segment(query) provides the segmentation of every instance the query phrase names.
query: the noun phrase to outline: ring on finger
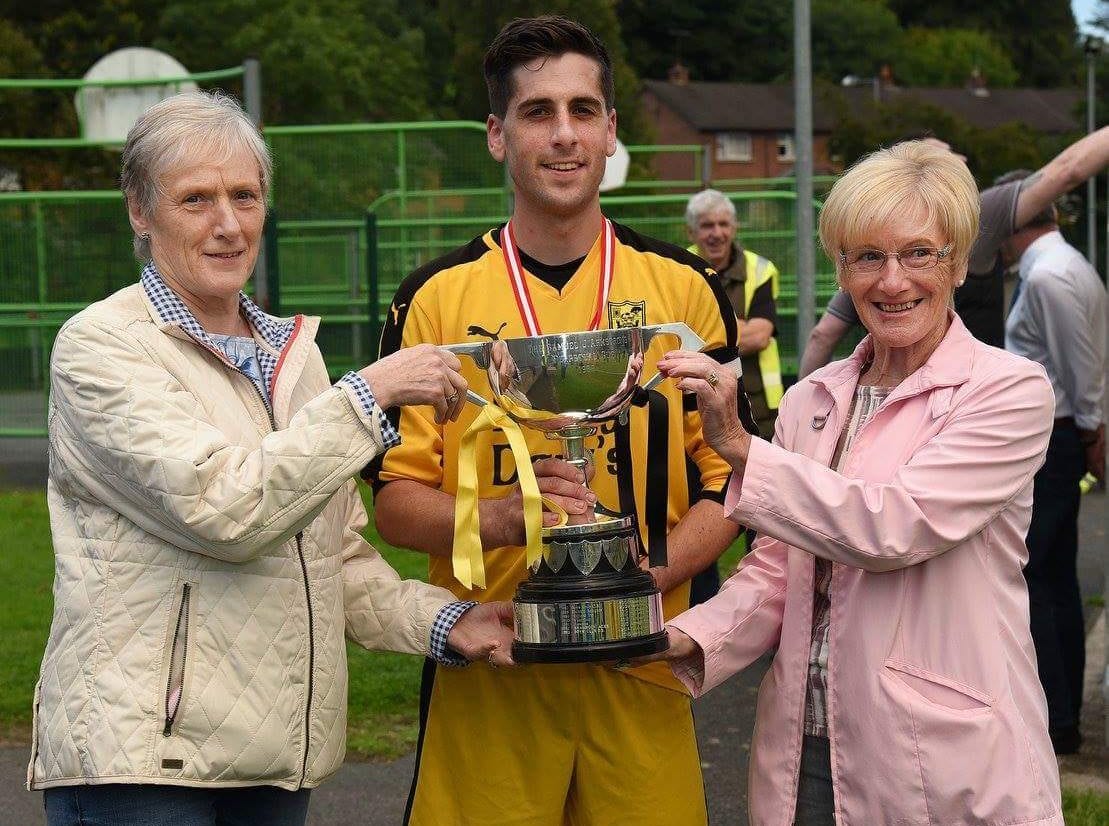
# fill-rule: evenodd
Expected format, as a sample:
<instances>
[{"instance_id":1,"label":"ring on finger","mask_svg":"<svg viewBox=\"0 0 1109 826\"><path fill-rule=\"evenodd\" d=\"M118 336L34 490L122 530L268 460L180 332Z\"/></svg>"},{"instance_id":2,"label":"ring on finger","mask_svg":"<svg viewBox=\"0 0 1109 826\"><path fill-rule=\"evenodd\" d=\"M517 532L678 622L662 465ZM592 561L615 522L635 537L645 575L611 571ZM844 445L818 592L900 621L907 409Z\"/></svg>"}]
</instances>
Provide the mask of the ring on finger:
<instances>
[{"instance_id":1,"label":"ring on finger","mask_svg":"<svg viewBox=\"0 0 1109 826\"><path fill-rule=\"evenodd\" d=\"M707 375L706 380L710 387L714 388L718 385L719 378L716 371L714 370Z\"/></svg>"},{"instance_id":2,"label":"ring on finger","mask_svg":"<svg viewBox=\"0 0 1109 826\"><path fill-rule=\"evenodd\" d=\"M457 392L446 397L446 401L448 405L452 405L456 403L459 397Z\"/></svg>"}]
</instances>

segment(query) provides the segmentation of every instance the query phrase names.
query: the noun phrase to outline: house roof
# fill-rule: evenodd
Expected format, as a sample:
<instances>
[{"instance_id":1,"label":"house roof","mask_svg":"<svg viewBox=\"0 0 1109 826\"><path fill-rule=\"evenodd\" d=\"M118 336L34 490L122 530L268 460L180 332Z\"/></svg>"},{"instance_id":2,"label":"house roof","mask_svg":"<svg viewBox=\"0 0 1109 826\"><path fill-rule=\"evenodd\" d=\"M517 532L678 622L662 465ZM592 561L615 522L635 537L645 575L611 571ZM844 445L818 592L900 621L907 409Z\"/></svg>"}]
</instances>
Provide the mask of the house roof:
<instances>
[{"instance_id":1,"label":"house roof","mask_svg":"<svg viewBox=\"0 0 1109 826\"><path fill-rule=\"evenodd\" d=\"M785 84L725 83L695 82L679 85L664 81L644 81L644 88L698 131L789 131L793 129L793 87ZM1083 96L1078 89L1031 89L1015 88L991 89L982 97L962 88L916 88L884 87L881 92L885 100L915 98L947 110L978 127L988 128L1014 121L1024 123L1033 130L1050 133L1065 133L1082 129L1074 110ZM836 106L819 92L814 97L814 132L830 132L835 124ZM872 101L873 89L867 86L838 89L850 109L858 114Z\"/></svg>"}]
</instances>

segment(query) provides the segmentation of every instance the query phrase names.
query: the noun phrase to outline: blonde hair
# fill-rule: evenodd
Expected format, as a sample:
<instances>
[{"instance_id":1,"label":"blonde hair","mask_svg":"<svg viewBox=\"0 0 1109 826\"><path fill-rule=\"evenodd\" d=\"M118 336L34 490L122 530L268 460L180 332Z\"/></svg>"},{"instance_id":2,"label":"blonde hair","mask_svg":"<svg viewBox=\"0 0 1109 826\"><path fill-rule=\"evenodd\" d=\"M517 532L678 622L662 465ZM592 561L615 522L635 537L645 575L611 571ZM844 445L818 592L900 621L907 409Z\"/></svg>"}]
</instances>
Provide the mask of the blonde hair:
<instances>
[{"instance_id":1,"label":"blonde hair","mask_svg":"<svg viewBox=\"0 0 1109 826\"><path fill-rule=\"evenodd\" d=\"M819 223L819 235L824 250L840 270L840 252L864 244L870 235L898 215L918 207L925 213L927 223L936 226L951 247L950 259L956 274L965 270L972 244L978 232L980 205L977 187L965 163L950 151L920 140L899 143L889 148L875 151L857 161L833 186L822 208Z\"/></svg>"},{"instance_id":2,"label":"blonde hair","mask_svg":"<svg viewBox=\"0 0 1109 826\"><path fill-rule=\"evenodd\" d=\"M272 159L264 139L236 100L219 91L179 93L157 103L141 115L129 131L121 160L121 188L128 203L146 218L151 217L161 188L161 176L190 154L201 151L210 152L225 160L239 149L247 149L258 163L260 186L264 205L272 174ZM135 255L141 262L150 258L150 238L135 233L133 240Z\"/></svg>"}]
</instances>

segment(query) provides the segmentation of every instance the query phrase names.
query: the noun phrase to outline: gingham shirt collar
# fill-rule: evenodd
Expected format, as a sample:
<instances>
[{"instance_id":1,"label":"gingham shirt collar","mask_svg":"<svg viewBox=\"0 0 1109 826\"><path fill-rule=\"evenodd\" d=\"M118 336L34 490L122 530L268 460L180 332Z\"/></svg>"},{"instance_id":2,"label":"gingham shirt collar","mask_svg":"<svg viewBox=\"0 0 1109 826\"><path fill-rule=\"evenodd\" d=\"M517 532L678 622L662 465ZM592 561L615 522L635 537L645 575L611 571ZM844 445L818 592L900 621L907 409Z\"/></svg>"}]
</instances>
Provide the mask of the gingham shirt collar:
<instances>
[{"instance_id":1,"label":"gingham shirt collar","mask_svg":"<svg viewBox=\"0 0 1109 826\"><path fill-rule=\"evenodd\" d=\"M210 348L216 347L211 339L182 300L168 286L152 261L144 267L141 278L141 284L163 324L175 324L199 342ZM240 309L251 326L271 348L278 352L284 348L293 332L295 319L279 319L267 314L241 291L239 297Z\"/></svg>"}]
</instances>

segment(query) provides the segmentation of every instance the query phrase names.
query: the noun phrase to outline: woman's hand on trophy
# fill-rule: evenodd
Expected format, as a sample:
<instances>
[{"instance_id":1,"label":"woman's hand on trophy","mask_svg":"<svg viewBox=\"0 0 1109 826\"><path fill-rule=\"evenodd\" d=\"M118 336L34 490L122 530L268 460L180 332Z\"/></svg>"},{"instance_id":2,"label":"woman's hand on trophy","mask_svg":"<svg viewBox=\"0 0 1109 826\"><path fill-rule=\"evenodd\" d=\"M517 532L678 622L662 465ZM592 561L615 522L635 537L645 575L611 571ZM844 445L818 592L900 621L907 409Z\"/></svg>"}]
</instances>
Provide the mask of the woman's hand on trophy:
<instances>
[{"instance_id":1,"label":"woman's hand on trophy","mask_svg":"<svg viewBox=\"0 0 1109 826\"><path fill-rule=\"evenodd\" d=\"M614 664L615 669L622 670L629 667L634 667L660 660L670 662L694 658L703 664L703 652L699 644L684 632L670 625L665 625L668 642L668 648L664 651L653 654L620 661Z\"/></svg>"},{"instance_id":2,"label":"woman's hand on trophy","mask_svg":"<svg viewBox=\"0 0 1109 826\"><path fill-rule=\"evenodd\" d=\"M467 382L460 372L461 364L456 355L429 344L423 344L400 350L358 371L369 385L378 404L384 409L401 405L429 405L434 407L437 423L456 420L466 402Z\"/></svg>"},{"instance_id":3,"label":"woman's hand on trophy","mask_svg":"<svg viewBox=\"0 0 1109 826\"><path fill-rule=\"evenodd\" d=\"M695 394L705 440L717 453L736 469L741 469L746 462L751 436L740 423L737 404L739 379L734 371L702 353L687 351L670 351L657 362L657 369L666 377L672 379L680 390Z\"/></svg>"},{"instance_id":4,"label":"woman's hand on trophy","mask_svg":"<svg viewBox=\"0 0 1109 826\"><path fill-rule=\"evenodd\" d=\"M510 652L514 638L512 603L507 600L476 605L466 610L455 623L448 634L447 643L450 648L470 661L486 660L492 667L515 665Z\"/></svg>"}]
</instances>

